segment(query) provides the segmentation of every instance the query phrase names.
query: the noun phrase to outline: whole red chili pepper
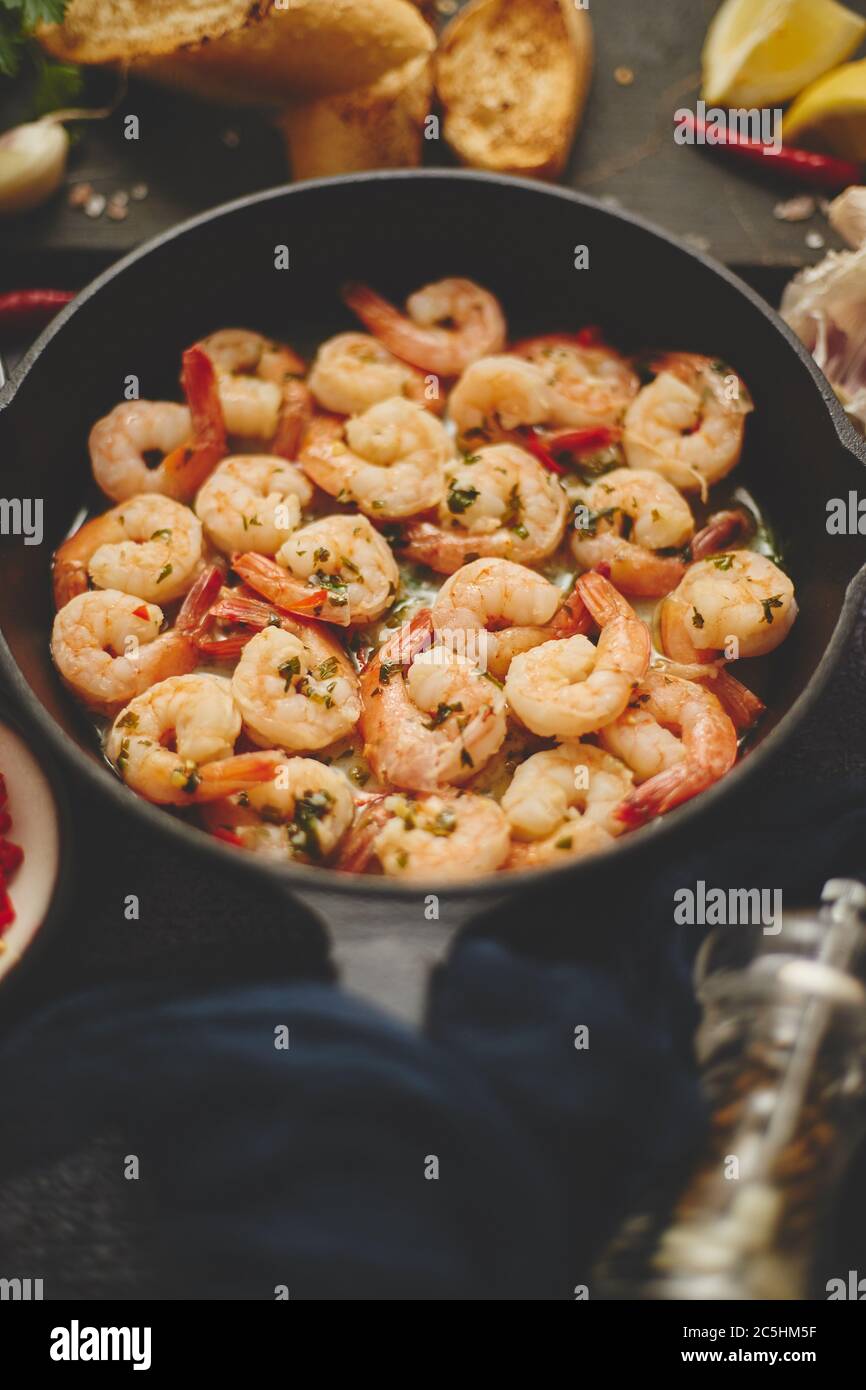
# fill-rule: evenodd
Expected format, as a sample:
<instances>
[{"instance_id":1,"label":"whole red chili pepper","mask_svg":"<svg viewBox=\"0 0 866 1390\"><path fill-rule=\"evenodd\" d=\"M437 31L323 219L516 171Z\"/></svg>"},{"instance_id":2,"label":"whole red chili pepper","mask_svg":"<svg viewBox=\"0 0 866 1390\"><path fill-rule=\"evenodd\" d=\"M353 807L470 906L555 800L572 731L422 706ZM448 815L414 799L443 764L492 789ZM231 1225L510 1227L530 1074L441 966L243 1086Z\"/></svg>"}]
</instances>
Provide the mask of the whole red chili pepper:
<instances>
[{"instance_id":1,"label":"whole red chili pepper","mask_svg":"<svg viewBox=\"0 0 866 1390\"><path fill-rule=\"evenodd\" d=\"M74 296L73 292L47 289L13 291L0 295L0 330L10 333L39 329L49 322Z\"/></svg>"},{"instance_id":2,"label":"whole red chili pepper","mask_svg":"<svg viewBox=\"0 0 866 1390\"><path fill-rule=\"evenodd\" d=\"M744 137L733 131L723 131L690 114L682 116L682 126L702 143L719 146L729 150L744 162L759 165L802 183L833 189L861 182L862 166L855 162L790 146L783 145L777 149L770 145Z\"/></svg>"}]
</instances>

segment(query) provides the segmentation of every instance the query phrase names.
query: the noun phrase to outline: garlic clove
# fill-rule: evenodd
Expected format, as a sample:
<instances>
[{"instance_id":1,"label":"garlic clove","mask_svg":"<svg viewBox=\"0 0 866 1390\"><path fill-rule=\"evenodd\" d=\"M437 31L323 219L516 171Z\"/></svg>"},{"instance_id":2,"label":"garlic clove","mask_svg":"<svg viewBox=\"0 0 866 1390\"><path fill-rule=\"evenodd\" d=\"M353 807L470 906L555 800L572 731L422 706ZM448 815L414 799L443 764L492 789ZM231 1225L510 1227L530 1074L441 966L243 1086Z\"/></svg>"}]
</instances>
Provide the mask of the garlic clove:
<instances>
[{"instance_id":1,"label":"garlic clove","mask_svg":"<svg viewBox=\"0 0 866 1390\"><path fill-rule=\"evenodd\" d=\"M26 211L38 206L49 198L60 185L64 177L69 147L69 136L60 123L41 121L18 126L0 136L0 216Z\"/></svg>"}]
</instances>

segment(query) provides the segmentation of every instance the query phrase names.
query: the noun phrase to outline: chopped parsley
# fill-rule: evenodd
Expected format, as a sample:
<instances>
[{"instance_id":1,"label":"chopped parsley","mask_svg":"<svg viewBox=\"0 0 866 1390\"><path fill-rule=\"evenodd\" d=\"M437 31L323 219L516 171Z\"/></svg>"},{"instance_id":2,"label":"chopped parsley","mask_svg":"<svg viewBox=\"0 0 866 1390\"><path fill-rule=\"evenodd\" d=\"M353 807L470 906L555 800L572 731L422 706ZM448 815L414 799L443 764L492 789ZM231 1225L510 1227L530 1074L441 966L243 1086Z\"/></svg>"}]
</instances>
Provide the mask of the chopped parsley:
<instances>
[{"instance_id":1,"label":"chopped parsley","mask_svg":"<svg viewBox=\"0 0 866 1390\"><path fill-rule=\"evenodd\" d=\"M775 595L761 601L761 605L763 610L763 616L762 621L768 624L772 624L774 620L773 615L773 610L783 606L783 600L781 596Z\"/></svg>"},{"instance_id":2,"label":"chopped parsley","mask_svg":"<svg viewBox=\"0 0 866 1390\"><path fill-rule=\"evenodd\" d=\"M450 483L447 498L447 505L450 512L456 515L464 513L476 501L480 494L478 489L473 487L461 488L455 487L453 478Z\"/></svg>"}]
</instances>

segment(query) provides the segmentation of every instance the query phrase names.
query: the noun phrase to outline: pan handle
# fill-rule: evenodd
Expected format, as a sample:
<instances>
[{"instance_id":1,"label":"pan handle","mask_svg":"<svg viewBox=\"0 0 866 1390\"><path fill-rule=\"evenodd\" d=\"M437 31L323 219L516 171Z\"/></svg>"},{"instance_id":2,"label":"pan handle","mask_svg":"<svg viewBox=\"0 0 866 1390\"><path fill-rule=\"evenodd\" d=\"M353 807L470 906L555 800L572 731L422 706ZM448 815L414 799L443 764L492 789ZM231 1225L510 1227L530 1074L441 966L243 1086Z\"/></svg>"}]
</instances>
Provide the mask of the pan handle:
<instances>
[{"instance_id":1,"label":"pan handle","mask_svg":"<svg viewBox=\"0 0 866 1390\"><path fill-rule=\"evenodd\" d=\"M333 893L317 888L294 890L289 890L289 899L298 900L318 919L330 941L332 959L340 974L341 983L349 991L409 1025L418 1027L423 1023L430 972L446 957L459 930L473 917L505 900L479 900L454 894L423 894L402 899Z\"/></svg>"}]
</instances>

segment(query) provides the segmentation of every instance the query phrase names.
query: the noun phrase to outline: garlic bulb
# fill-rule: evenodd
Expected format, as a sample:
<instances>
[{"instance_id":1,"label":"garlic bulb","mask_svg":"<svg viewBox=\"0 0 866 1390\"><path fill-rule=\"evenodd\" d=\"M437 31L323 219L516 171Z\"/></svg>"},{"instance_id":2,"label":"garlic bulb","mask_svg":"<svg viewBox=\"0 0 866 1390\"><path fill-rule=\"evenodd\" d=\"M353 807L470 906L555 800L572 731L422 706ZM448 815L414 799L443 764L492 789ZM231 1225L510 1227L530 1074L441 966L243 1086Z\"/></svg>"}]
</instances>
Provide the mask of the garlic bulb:
<instances>
[{"instance_id":1,"label":"garlic bulb","mask_svg":"<svg viewBox=\"0 0 866 1390\"><path fill-rule=\"evenodd\" d=\"M60 185L64 177L69 146L69 136L60 122L43 120L18 126L0 136L0 216L29 210L43 203Z\"/></svg>"}]
</instances>

